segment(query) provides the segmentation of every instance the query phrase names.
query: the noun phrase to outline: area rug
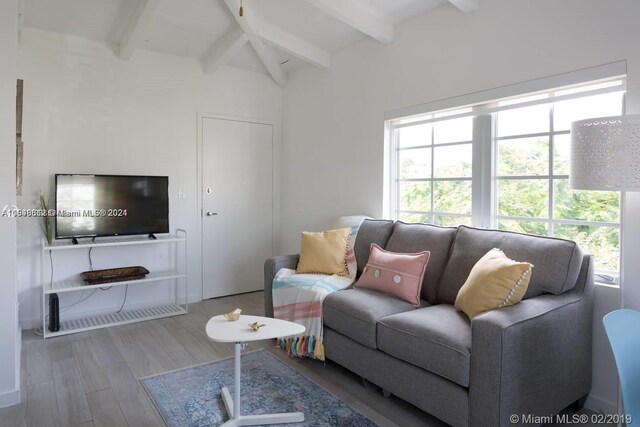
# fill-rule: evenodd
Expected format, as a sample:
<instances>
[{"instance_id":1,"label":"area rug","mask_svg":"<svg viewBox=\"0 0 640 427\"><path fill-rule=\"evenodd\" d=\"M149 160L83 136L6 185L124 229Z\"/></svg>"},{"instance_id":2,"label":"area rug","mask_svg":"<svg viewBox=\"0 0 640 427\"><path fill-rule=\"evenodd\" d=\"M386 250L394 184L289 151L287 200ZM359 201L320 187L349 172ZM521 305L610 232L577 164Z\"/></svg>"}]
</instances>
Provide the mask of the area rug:
<instances>
[{"instance_id":1,"label":"area rug","mask_svg":"<svg viewBox=\"0 0 640 427\"><path fill-rule=\"evenodd\" d=\"M241 398L241 415L250 415L289 412L304 412L305 422L286 424L286 426L327 426L372 427L376 424L337 397L292 368L267 351L261 350L242 355ZM232 397L234 385L234 360L231 358L220 361L144 378L140 380L169 427L187 426L192 427L218 426L229 419L220 394L222 387L228 387Z\"/></svg>"}]
</instances>

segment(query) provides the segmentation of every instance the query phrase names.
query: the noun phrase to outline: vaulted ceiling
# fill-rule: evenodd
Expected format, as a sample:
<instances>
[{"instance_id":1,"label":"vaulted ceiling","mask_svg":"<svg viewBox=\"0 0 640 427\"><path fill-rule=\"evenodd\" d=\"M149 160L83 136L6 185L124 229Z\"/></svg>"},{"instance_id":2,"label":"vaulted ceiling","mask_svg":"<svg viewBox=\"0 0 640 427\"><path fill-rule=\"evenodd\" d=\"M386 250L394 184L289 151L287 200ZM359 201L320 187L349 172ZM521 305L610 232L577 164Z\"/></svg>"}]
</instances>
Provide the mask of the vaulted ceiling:
<instances>
[{"instance_id":1,"label":"vaulted ceiling","mask_svg":"<svg viewBox=\"0 0 640 427\"><path fill-rule=\"evenodd\" d=\"M438 7L455 7L462 13L469 13L477 8L477 0L242 0L243 16L239 16L240 0L23 0L23 26L74 35L110 43L121 59L128 60L134 55L136 49L146 49L193 58L201 62L204 72L212 74L222 65L268 73L281 87L286 84L287 74L305 64L323 68L330 68L332 54L367 37L385 44L394 43L394 26L412 17Z\"/></svg>"}]
</instances>

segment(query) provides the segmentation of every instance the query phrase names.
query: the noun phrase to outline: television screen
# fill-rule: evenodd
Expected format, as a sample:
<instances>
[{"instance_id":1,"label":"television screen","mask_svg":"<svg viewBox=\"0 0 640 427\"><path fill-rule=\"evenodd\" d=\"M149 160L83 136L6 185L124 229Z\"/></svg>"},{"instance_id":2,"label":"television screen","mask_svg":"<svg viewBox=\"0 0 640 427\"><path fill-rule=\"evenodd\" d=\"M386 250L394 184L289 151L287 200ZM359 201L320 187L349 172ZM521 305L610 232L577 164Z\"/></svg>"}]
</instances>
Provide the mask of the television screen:
<instances>
[{"instance_id":1,"label":"television screen","mask_svg":"<svg viewBox=\"0 0 640 427\"><path fill-rule=\"evenodd\" d=\"M164 176L85 175L56 174L55 204L56 208L56 217L55 226L56 238L149 234L169 232L168 215L169 202L168 193L168 177Z\"/></svg>"}]
</instances>

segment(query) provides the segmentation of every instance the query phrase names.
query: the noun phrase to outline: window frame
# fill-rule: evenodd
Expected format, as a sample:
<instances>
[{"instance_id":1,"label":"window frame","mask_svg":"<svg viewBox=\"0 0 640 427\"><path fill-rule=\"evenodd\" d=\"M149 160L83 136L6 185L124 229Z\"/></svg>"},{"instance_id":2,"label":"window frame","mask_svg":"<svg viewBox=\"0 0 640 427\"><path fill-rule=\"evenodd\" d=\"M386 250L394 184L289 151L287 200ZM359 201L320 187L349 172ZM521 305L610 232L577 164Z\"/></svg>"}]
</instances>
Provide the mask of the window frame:
<instances>
[{"instance_id":1,"label":"window frame","mask_svg":"<svg viewBox=\"0 0 640 427\"><path fill-rule=\"evenodd\" d=\"M430 222L435 223L438 216L466 218L472 221L473 209L469 214L440 211L435 210L435 187L438 182L470 182L473 189L473 153L474 145L473 141L474 135L471 135L471 139L441 143L436 143L435 126L430 126L430 133L429 144L419 145L407 147L400 147L399 132L392 132L394 151L393 155L394 169L393 177L396 177L392 186L393 199L390 204L394 208L395 216L395 220L399 218L401 214L412 214L425 215L429 216ZM436 161L436 149L440 148L458 146L464 146L468 144L471 151L472 162L471 169L472 174L468 176L436 177L435 169ZM429 149L430 153L430 173L428 178L403 178L399 177L400 169L400 161L401 157L400 152L409 152L412 150L421 150L423 149ZM399 209L401 193L401 183L408 182L428 183L430 188L429 211L418 211L407 209ZM444 117L436 123L450 120L450 117ZM401 128L392 127L394 131Z\"/></svg>"},{"instance_id":2,"label":"window frame","mask_svg":"<svg viewBox=\"0 0 640 427\"><path fill-rule=\"evenodd\" d=\"M549 198L547 211L548 218L537 218L501 215L494 211L492 216L491 227L498 227L498 220L514 220L547 223L549 235L553 235L555 225L574 225L603 226L615 228L620 228L620 223L600 221L575 220L559 219L554 218L554 183L558 180L569 179L569 174L556 174L554 168L554 156L555 140L557 136L570 135L570 130L554 130L554 112L556 100L549 101L549 119L550 127L549 131L536 133L515 135L499 136L491 135L492 153L492 174L493 184L491 192L494 210L498 207L498 180L511 179L515 180L524 179L547 180L548 184ZM549 144L548 151L549 155L548 166L548 173L544 175L498 175L497 171L498 165L498 154L497 141L541 137L548 137ZM625 115L625 107L626 87L622 96L622 115ZM498 116L492 116L493 129L497 129ZM591 93L583 97L597 95ZM610 91L605 93L613 93L618 91ZM581 97L571 98L576 100Z\"/></svg>"},{"instance_id":3,"label":"window frame","mask_svg":"<svg viewBox=\"0 0 640 427\"><path fill-rule=\"evenodd\" d=\"M400 177L398 129L405 127L473 116L472 152L472 193L471 226L497 229L499 220L517 220L547 223L547 235L553 236L555 225L582 225L617 228L620 238L619 248L622 246L622 212L624 197L619 194L619 222L614 223L585 221L554 218L554 185L557 180L569 178L567 174L556 174L554 168L554 140L557 136L570 134L570 130L555 130L553 125L555 103L566 100L613 92L622 91L622 114L625 114L626 96L626 61L616 63L534 81L423 105L423 113L418 112L421 106L404 109L385 114L385 216L397 220L405 210L400 209ZM498 153L497 146L499 140L514 139L514 135L497 137L497 113L500 111L549 103L549 131L516 136L522 138L542 135L549 138L549 168L546 175L534 177L548 182L549 197L547 211L548 215L544 218L535 218L498 215L498 180L506 178L496 174ZM433 151L436 146L432 138L430 147L432 152L432 173L430 179L421 181L430 182L432 190L430 203L431 211L427 212L432 223L438 214L433 208L433 189L436 179L433 175ZM505 105L500 103L511 98L526 98L547 92L549 97ZM571 89L619 80L617 85L570 93ZM599 271L604 277L613 276L613 280L603 280L608 284L615 284L620 271ZM472 98L477 100L472 104L455 104L456 100L468 100ZM448 108L438 110L425 108L445 105L448 102ZM445 214L449 216L470 217L465 214ZM526 92L533 85L538 87L536 91ZM468 109L464 113L456 114L455 110ZM508 92L508 96L495 96ZM558 96L552 96L558 92L565 92Z\"/></svg>"}]
</instances>

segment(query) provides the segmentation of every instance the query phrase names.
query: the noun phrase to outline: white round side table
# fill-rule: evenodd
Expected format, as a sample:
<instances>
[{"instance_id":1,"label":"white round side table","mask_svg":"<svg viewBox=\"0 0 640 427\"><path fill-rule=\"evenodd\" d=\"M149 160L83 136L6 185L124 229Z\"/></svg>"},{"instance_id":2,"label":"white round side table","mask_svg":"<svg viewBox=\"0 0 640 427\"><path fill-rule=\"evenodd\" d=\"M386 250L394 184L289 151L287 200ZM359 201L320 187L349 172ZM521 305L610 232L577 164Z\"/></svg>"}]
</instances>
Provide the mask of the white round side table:
<instances>
[{"instance_id":1,"label":"white round side table","mask_svg":"<svg viewBox=\"0 0 640 427\"><path fill-rule=\"evenodd\" d=\"M234 395L233 400L227 387L223 387L222 392L223 401L227 411L232 417L221 426L227 427L238 426L280 424L299 422L304 421L304 414L300 412L241 416L240 403L241 351L244 342L254 341L299 335L305 332L305 327L296 323L283 320L259 316L241 315L238 321L229 321L220 315L211 318L206 324L206 333L211 340L218 342L235 342L234 375ZM265 325L257 331L252 330L248 325L254 322Z\"/></svg>"}]
</instances>

